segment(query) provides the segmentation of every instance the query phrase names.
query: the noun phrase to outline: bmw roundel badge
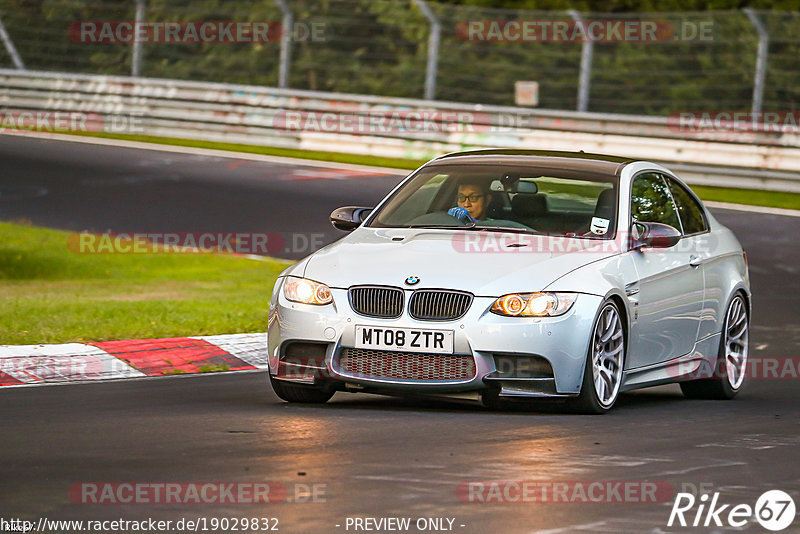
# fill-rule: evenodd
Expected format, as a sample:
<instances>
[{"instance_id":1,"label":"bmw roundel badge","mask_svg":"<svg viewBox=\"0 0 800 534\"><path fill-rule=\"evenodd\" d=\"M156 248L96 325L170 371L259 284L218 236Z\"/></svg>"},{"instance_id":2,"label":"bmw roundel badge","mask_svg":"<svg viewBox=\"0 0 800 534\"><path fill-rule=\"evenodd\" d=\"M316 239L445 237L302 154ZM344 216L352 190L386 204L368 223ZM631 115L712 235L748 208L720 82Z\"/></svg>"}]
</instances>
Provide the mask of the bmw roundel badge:
<instances>
[{"instance_id":1,"label":"bmw roundel badge","mask_svg":"<svg viewBox=\"0 0 800 534\"><path fill-rule=\"evenodd\" d=\"M416 285L420 280L420 278L416 276L408 276L410 277L406 278L405 283L408 285Z\"/></svg>"}]
</instances>

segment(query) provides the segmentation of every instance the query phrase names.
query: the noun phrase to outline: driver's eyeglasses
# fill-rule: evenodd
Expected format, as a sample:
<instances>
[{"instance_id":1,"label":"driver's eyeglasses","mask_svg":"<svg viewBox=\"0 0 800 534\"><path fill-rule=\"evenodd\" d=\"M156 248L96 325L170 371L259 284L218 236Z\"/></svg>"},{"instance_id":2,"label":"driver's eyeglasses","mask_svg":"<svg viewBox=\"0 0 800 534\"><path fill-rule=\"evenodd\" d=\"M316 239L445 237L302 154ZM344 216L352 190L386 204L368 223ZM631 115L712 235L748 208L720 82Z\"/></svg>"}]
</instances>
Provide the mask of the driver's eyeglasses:
<instances>
[{"instance_id":1,"label":"driver's eyeglasses","mask_svg":"<svg viewBox=\"0 0 800 534\"><path fill-rule=\"evenodd\" d=\"M475 203L479 201L484 195L480 194L475 194L467 196L458 193L457 197L457 201L460 202L464 202L468 200L472 203Z\"/></svg>"}]
</instances>

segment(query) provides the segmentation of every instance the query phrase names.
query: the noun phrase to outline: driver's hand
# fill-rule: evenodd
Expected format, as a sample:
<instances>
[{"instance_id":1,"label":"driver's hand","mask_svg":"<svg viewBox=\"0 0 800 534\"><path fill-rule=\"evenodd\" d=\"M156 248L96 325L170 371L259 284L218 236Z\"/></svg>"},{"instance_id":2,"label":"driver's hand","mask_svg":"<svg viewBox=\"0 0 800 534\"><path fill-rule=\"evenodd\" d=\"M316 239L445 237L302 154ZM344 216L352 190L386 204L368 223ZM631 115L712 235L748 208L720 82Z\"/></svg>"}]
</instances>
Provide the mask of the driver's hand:
<instances>
[{"instance_id":1,"label":"driver's hand","mask_svg":"<svg viewBox=\"0 0 800 534\"><path fill-rule=\"evenodd\" d=\"M460 221L464 223L471 223L476 222L470 215L467 209L460 207L455 207L450 209L447 213Z\"/></svg>"}]
</instances>

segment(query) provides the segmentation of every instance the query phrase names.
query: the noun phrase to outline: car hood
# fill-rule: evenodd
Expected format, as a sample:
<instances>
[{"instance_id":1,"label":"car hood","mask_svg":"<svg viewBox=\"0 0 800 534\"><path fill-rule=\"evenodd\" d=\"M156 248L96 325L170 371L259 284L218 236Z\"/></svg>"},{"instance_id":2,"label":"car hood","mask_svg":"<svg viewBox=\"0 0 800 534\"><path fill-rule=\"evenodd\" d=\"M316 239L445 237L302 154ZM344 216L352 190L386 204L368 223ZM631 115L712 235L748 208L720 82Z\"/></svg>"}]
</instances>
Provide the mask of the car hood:
<instances>
[{"instance_id":1,"label":"car hood","mask_svg":"<svg viewBox=\"0 0 800 534\"><path fill-rule=\"evenodd\" d=\"M614 242L494 232L421 229L385 229L359 228L351 234L313 254L307 262L304 276L336 288L347 288L354 285L371 284L412 288L403 282L412 275L421 279L413 288L448 288L468 291L478 296L499 296L506 293L542 290L558 278L577 268L616 255L616 247L607 245Z\"/></svg>"}]
</instances>

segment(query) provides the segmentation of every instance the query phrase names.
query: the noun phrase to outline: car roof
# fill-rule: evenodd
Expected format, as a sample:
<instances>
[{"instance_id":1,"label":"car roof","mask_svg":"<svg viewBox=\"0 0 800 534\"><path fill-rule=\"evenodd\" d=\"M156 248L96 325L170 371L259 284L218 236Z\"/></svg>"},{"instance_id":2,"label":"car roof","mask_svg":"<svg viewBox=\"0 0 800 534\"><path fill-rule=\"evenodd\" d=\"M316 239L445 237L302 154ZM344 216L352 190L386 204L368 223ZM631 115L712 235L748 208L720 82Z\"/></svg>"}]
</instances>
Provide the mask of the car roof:
<instances>
[{"instance_id":1,"label":"car roof","mask_svg":"<svg viewBox=\"0 0 800 534\"><path fill-rule=\"evenodd\" d=\"M628 158L599 154L581 152L505 149L481 149L475 150L451 153L436 158L428 164L435 164L441 162L471 164L469 163L492 164L522 164L542 167L613 175L618 176L622 168L627 164L639 160Z\"/></svg>"}]
</instances>

